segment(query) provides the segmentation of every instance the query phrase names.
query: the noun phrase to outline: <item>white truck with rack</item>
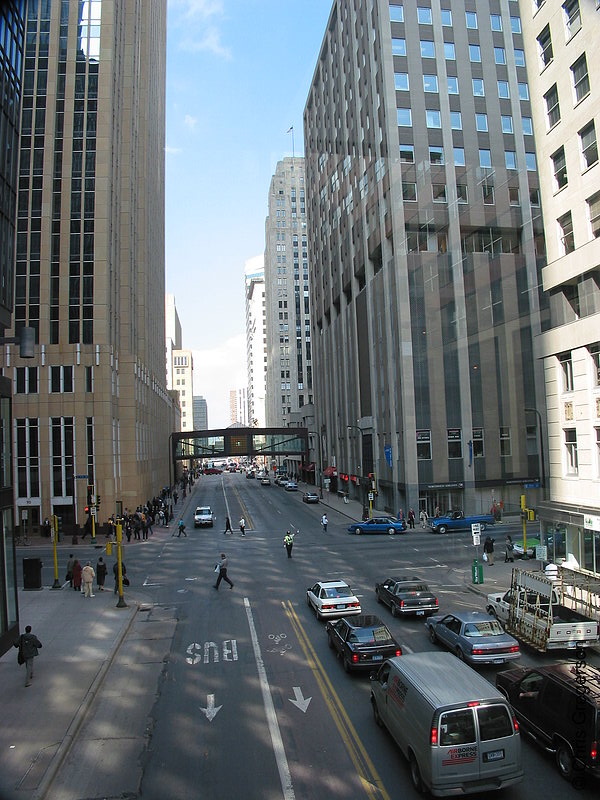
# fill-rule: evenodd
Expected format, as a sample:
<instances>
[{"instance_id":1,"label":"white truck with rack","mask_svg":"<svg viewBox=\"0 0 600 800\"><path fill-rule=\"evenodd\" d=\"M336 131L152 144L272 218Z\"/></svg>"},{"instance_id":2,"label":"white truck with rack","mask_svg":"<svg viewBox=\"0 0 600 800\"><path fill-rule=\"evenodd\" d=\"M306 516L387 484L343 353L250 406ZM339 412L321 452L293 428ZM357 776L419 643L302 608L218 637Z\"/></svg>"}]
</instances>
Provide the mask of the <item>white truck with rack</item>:
<instances>
[{"instance_id":1,"label":"white truck with rack","mask_svg":"<svg viewBox=\"0 0 600 800\"><path fill-rule=\"evenodd\" d=\"M504 629L520 641L533 647L542 652L560 649L573 649L597 644L600 638L600 580L592 574L560 566L552 575L542 572L527 571L519 568L513 569L507 618Z\"/></svg>"}]
</instances>

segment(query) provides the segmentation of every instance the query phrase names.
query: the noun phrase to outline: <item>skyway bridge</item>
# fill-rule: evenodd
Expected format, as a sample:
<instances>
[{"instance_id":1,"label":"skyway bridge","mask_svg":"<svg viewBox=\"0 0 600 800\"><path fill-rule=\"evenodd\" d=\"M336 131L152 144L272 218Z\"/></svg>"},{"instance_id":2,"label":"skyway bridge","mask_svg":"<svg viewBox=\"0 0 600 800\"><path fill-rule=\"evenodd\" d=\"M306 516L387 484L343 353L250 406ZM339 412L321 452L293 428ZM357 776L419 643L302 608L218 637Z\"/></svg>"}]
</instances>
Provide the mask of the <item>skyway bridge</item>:
<instances>
[{"instance_id":1,"label":"skyway bridge","mask_svg":"<svg viewBox=\"0 0 600 800\"><path fill-rule=\"evenodd\" d=\"M308 463L308 453L309 441L307 428L247 428L235 427L223 429L174 432L170 435L171 462L174 468L177 461L208 460L246 456L251 459L259 457L270 457L300 455L304 463Z\"/></svg>"}]
</instances>

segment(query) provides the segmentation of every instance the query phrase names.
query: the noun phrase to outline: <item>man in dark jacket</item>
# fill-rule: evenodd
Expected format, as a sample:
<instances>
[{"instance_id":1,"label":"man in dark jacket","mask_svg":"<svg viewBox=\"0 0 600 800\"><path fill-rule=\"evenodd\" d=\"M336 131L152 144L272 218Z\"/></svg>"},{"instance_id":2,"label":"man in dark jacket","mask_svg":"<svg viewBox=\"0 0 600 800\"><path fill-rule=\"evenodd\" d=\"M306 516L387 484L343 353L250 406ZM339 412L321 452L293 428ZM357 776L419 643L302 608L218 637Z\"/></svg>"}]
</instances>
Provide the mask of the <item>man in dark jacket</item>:
<instances>
[{"instance_id":1,"label":"man in dark jacket","mask_svg":"<svg viewBox=\"0 0 600 800\"><path fill-rule=\"evenodd\" d=\"M33 658L38 655L38 650L42 645L38 638L31 632L31 626L27 625L25 629L25 633L20 636L14 643L14 647L19 648L22 654L26 668L26 672L25 687L31 686L31 681L33 677Z\"/></svg>"}]
</instances>

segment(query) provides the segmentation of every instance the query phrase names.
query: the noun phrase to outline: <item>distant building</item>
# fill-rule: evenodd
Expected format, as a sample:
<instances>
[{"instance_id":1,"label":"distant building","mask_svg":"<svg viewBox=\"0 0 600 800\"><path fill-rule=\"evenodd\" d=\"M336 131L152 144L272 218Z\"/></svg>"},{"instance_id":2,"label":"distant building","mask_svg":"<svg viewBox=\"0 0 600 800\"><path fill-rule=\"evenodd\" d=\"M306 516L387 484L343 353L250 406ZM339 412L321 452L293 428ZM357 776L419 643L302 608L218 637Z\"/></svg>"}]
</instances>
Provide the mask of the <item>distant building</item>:
<instances>
[{"instance_id":1,"label":"distant building","mask_svg":"<svg viewBox=\"0 0 600 800\"><path fill-rule=\"evenodd\" d=\"M542 273L543 289L549 294L550 323L536 341L536 354L543 359L548 423L550 500L536 504L543 532L549 534L550 558L563 558L571 553L584 569L600 573L600 169L597 134L600 129L600 63L597 51L600 41L600 15L597 2L548 0L522 3L521 8L537 152L548 262Z\"/></svg>"},{"instance_id":2,"label":"distant building","mask_svg":"<svg viewBox=\"0 0 600 800\"><path fill-rule=\"evenodd\" d=\"M172 351L173 388L178 392L180 400L181 414L181 431L190 431L194 430L193 376L193 362L192 351L179 349Z\"/></svg>"},{"instance_id":3,"label":"distant building","mask_svg":"<svg viewBox=\"0 0 600 800\"><path fill-rule=\"evenodd\" d=\"M181 350L182 346L182 330L175 302L175 298L173 294L165 294L165 319L166 373L167 389L174 389L173 378L173 363L172 356L174 350Z\"/></svg>"},{"instance_id":4,"label":"distant building","mask_svg":"<svg viewBox=\"0 0 600 800\"><path fill-rule=\"evenodd\" d=\"M193 430L208 430L208 413L207 402L205 398L201 396L193 396Z\"/></svg>"},{"instance_id":5,"label":"distant building","mask_svg":"<svg viewBox=\"0 0 600 800\"><path fill-rule=\"evenodd\" d=\"M265 301L264 260L261 256L246 263L245 279L247 366L248 374L248 419L250 427L266 427L265 404L267 365L267 354L265 320Z\"/></svg>"},{"instance_id":6,"label":"distant building","mask_svg":"<svg viewBox=\"0 0 600 800\"><path fill-rule=\"evenodd\" d=\"M249 426L248 416L247 389L244 387L238 389L230 390L230 418L231 424L238 424L245 427Z\"/></svg>"},{"instance_id":7,"label":"distant building","mask_svg":"<svg viewBox=\"0 0 600 800\"><path fill-rule=\"evenodd\" d=\"M287 157L278 163L271 181L268 198L268 215L265 225L265 239L266 243L264 267L265 287L265 316L267 355L266 400L266 424L270 427L286 427L292 414L313 400L313 386L309 286L309 263L306 222L305 165L304 159Z\"/></svg>"}]
</instances>

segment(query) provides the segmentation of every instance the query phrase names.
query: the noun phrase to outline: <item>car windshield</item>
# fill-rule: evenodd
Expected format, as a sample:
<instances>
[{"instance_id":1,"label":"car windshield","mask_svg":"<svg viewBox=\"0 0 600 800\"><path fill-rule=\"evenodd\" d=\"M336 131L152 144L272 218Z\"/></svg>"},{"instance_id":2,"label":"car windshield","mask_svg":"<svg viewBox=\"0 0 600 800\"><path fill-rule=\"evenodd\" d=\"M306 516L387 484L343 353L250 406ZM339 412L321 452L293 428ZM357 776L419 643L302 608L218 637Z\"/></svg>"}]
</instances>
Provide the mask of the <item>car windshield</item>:
<instances>
[{"instance_id":1,"label":"car windshield","mask_svg":"<svg viewBox=\"0 0 600 800\"><path fill-rule=\"evenodd\" d=\"M469 638L473 638L489 636L496 636L504 634L504 630L503 629L497 620L490 620L467 624L465 627L464 635Z\"/></svg>"},{"instance_id":2,"label":"car windshield","mask_svg":"<svg viewBox=\"0 0 600 800\"><path fill-rule=\"evenodd\" d=\"M198 508L196 513L202 515L206 515L210 514L210 508L204 507L202 508Z\"/></svg>"},{"instance_id":3,"label":"car windshield","mask_svg":"<svg viewBox=\"0 0 600 800\"><path fill-rule=\"evenodd\" d=\"M350 642L364 644L372 644L388 643L393 640L391 634L385 625L375 627L368 626L370 627L359 628L355 630L348 637Z\"/></svg>"},{"instance_id":4,"label":"car windshield","mask_svg":"<svg viewBox=\"0 0 600 800\"><path fill-rule=\"evenodd\" d=\"M349 597L353 595L348 587L326 587L324 590L327 598Z\"/></svg>"},{"instance_id":5,"label":"car windshield","mask_svg":"<svg viewBox=\"0 0 600 800\"><path fill-rule=\"evenodd\" d=\"M397 588L397 593L404 592L424 592L428 591L427 585L421 584L403 584Z\"/></svg>"}]
</instances>

